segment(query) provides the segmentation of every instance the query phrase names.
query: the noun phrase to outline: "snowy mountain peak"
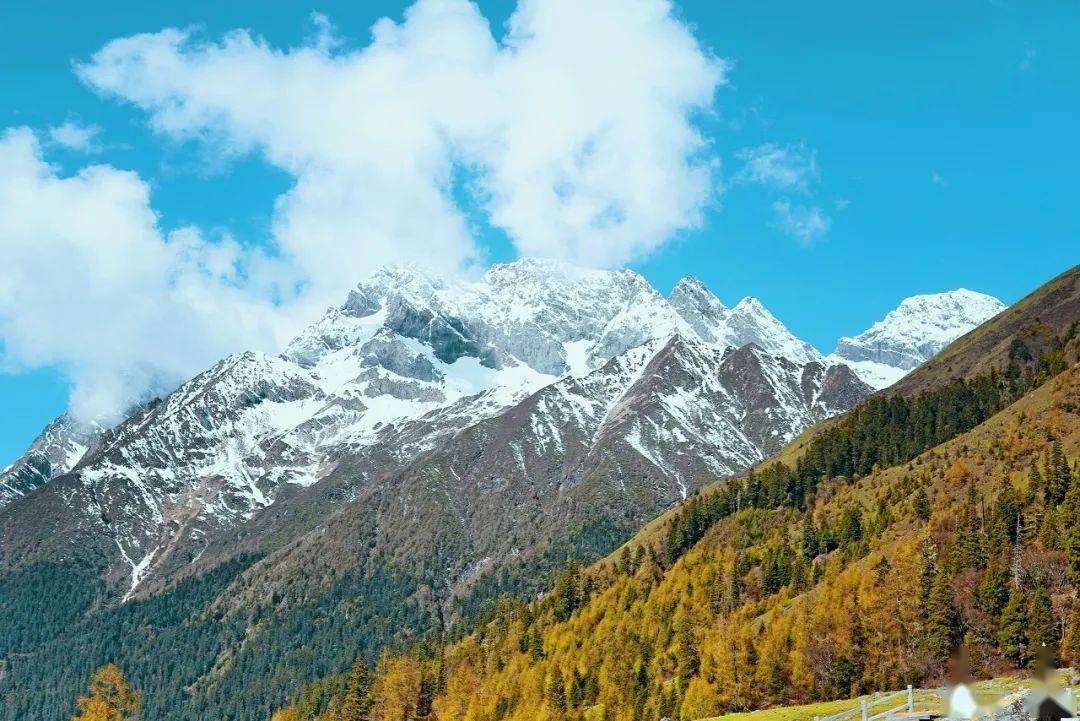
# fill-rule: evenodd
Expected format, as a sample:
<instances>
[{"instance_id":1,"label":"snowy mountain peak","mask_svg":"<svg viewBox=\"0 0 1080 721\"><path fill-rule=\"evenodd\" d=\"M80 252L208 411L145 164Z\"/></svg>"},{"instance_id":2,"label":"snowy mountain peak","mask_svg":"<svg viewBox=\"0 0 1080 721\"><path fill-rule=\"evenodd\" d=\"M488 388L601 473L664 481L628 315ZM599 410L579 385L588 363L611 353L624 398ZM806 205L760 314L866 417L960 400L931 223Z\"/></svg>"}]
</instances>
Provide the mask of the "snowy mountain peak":
<instances>
[{"instance_id":1,"label":"snowy mountain peak","mask_svg":"<svg viewBox=\"0 0 1080 721\"><path fill-rule=\"evenodd\" d=\"M727 330L726 340L728 345L739 347L753 342L768 353L785 357L798 365L814 362L823 362L823 358L819 352L808 343L797 338L756 298L746 296L725 315L724 323Z\"/></svg>"},{"instance_id":2,"label":"snowy mountain peak","mask_svg":"<svg viewBox=\"0 0 1080 721\"><path fill-rule=\"evenodd\" d=\"M864 332L852 337L842 337L830 359L851 365L865 381L876 387L888 385L937 353L953 341L1004 310L1007 305L992 296L965 289L959 289L942 293L917 295L906 298L894 309Z\"/></svg>"},{"instance_id":3,"label":"snowy mountain peak","mask_svg":"<svg viewBox=\"0 0 1080 721\"><path fill-rule=\"evenodd\" d=\"M668 302L684 323L688 325L696 335L707 342L716 343L724 341L723 322L728 309L699 279L687 277L679 281L668 296Z\"/></svg>"},{"instance_id":4,"label":"snowy mountain peak","mask_svg":"<svg viewBox=\"0 0 1080 721\"><path fill-rule=\"evenodd\" d=\"M708 288L703 281L691 276L687 276L678 281L667 298L673 305L691 302L704 306L726 308L723 304Z\"/></svg>"},{"instance_id":5,"label":"snowy mountain peak","mask_svg":"<svg viewBox=\"0 0 1080 721\"><path fill-rule=\"evenodd\" d=\"M0 507L43 484L55 476L69 471L76 466L88 450L101 436L107 428L103 421L83 421L66 412L46 426L22 457L6 468L0 470Z\"/></svg>"}]
</instances>

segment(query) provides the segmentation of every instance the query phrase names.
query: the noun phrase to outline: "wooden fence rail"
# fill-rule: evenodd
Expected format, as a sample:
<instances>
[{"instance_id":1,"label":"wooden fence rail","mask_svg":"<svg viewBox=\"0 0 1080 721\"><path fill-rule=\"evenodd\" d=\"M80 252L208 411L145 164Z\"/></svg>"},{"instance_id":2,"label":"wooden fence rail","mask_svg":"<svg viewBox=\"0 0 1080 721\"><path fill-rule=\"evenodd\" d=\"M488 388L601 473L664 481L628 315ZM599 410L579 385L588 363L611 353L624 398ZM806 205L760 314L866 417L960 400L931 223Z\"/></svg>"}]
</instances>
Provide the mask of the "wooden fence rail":
<instances>
[{"instance_id":1,"label":"wooden fence rail","mask_svg":"<svg viewBox=\"0 0 1080 721\"><path fill-rule=\"evenodd\" d=\"M825 717L814 717L814 721L845 721L849 719L853 719L858 715L861 721L879 721L890 715L902 712L914 713L914 688L909 684L906 689L887 694L883 696L864 696L859 698L859 705L849 710ZM904 697L904 701L900 704L872 714L870 712L884 704Z\"/></svg>"}]
</instances>

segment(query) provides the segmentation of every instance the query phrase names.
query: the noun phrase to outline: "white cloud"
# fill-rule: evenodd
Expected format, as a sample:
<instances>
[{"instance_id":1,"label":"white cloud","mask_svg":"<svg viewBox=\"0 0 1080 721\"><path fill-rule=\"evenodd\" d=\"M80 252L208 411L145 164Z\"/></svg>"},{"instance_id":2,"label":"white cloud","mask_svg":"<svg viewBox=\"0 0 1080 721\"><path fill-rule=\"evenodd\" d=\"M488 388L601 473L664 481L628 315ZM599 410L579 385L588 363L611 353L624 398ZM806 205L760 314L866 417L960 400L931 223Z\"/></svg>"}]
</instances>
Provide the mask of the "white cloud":
<instances>
[{"instance_id":1,"label":"white cloud","mask_svg":"<svg viewBox=\"0 0 1080 721\"><path fill-rule=\"evenodd\" d=\"M295 178L290 190L275 200L270 260L223 238L210 240L196 228L162 231L144 179L108 165L93 165L64 177L43 158L41 144L29 129L12 129L0 137L0 360L8 369L58 363L75 380L73 407L85 416L111 411L147 390L164 390L234 350L277 347L300 319L313 317L371 270L388 262L416 262L448 271L468 270L484 261L454 184L462 178L492 224L505 230L521 254L555 256L593 265L618 265L648 253L699 221L715 192L717 162L693 118L711 111L715 89L726 81L727 65L701 48L666 0L522 0L499 40L475 5L465 0L418 0L399 23L384 19L374 24L368 46L347 51L324 16L313 17L317 33L298 48L276 48L242 30L208 41L176 28L113 40L76 70L82 80L103 95L143 108L153 128L173 140L197 142L219 159L257 153ZM96 148L96 129L66 123L48 131L51 143L90 151Z\"/></svg>"},{"instance_id":2,"label":"white cloud","mask_svg":"<svg viewBox=\"0 0 1080 721\"><path fill-rule=\"evenodd\" d=\"M14 128L0 134L0 246L4 251L0 270L0 336L6 370L53 364L63 366L74 382L72 409L91 418L117 411L145 391L170 387L231 351L242 347L273 347L279 340L273 333L282 326L273 307L238 287L237 272L245 261L244 252L228 239L212 244L190 227L163 236L149 201L148 185L135 174L106 165L91 165L65 178L43 160L39 141L29 129Z\"/></svg>"},{"instance_id":3,"label":"white cloud","mask_svg":"<svg viewBox=\"0 0 1080 721\"><path fill-rule=\"evenodd\" d=\"M102 149L97 139L101 129L96 126L87 126L71 121L67 121L62 124L49 128L49 137L52 142L63 147L88 154L99 153Z\"/></svg>"},{"instance_id":4,"label":"white cloud","mask_svg":"<svg viewBox=\"0 0 1080 721\"><path fill-rule=\"evenodd\" d=\"M949 185L948 180L941 175L935 170L931 170L931 179L932 183L941 187L946 187Z\"/></svg>"},{"instance_id":5,"label":"white cloud","mask_svg":"<svg viewBox=\"0 0 1080 721\"><path fill-rule=\"evenodd\" d=\"M295 186L276 202L275 241L323 298L333 297L369 269L385 261L406 259L455 269L481 258L453 192L454 173L466 170L471 188L493 224L505 230L521 254L562 257L591 265L618 265L651 252L681 230L696 226L715 189L715 160L691 117L711 107L715 88L725 81L726 64L706 53L664 0L521 0L500 43L475 5L464 0L418 0L400 24L384 18L373 26L370 45L343 53L323 18L320 33L301 47L280 50L241 30L209 43L177 29L111 41L78 71L84 81L104 94L130 101L149 113L154 129L178 139L197 138L232 153L258 152L296 178Z\"/></svg>"},{"instance_id":6,"label":"white cloud","mask_svg":"<svg viewBox=\"0 0 1080 721\"><path fill-rule=\"evenodd\" d=\"M825 234L831 225L831 220L817 207L810 207L799 205L792 205L788 200L779 200L772 203L771 207L776 218L776 225L783 232L804 242L809 242Z\"/></svg>"},{"instance_id":7,"label":"white cloud","mask_svg":"<svg viewBox=\"0 0 1080 721\"><path fill-rule=\"evenodd\" d=\"M737 179L743 182L751 182L781 190L793 190L804 192L808 189L809 183L818 176L815 151L807 148L805 144L782 146L772 143L766 143L755 147L745 149L737 153L737 157L744 161L744 165L737 175Z\"/></svg>"}]
</instances>

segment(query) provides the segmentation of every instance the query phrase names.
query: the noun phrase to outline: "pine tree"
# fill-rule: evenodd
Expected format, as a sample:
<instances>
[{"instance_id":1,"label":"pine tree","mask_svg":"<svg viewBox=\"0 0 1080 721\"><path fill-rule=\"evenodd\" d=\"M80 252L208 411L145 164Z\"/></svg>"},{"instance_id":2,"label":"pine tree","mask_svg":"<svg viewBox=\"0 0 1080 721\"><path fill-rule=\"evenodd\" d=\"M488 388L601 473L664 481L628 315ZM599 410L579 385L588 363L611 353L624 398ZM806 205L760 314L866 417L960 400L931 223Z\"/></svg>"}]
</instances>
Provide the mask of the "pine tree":
<instances>
[{"instance_id":1,"label":"pine tree","mask_svg":"<svg viewBox=\"0 0 1080 721\"><path fill-rule=\"evenodd\" d=\"M543 640L539 629L535 624L531 630L531 640L529 646L529 655L531 660L535 662L544 657Z\"/></svg>"},{"instance_id":2,"label":"pine tree","mask_svg":"<svg viewBox=\"0 0 1080 721\"><path fill-rule=\"evenodd\" d=\"M556 667L551 672L548 680L547 689L547 697L549 705L554 709L561 712L566 710L566 693L565 682L561 673Z\"/></svg>"},{"instance_id":3,"label":"pine tree","mask_svg":"<svg viewBox=\"0 0 1080 721\"><path fill-rule=\"evenodd\" d=\"M811 514L807 513L804 517L801 532L801 545L800 547L802 555L807 561L811 561L816 558L820 551L820 536L816 525Z\"/></svg>"},{"instance_id":4,"label":"pine tree","mask_svg":"<svg viewBox=\"0 0 1080 721\"><path fill-rule=\"evenodd\" d=\"M345 692L341 707L340 714L342 721L366 721L370 712L373 702L372 690L373 678L369 668L362 658L358 658L355 662L348 673Z\"/></svg>"},{"instance_id":5,"label":"pine tree","mask_svg":"<svg viewBox=\"0 0 1080 721\"><path fill-rule=\"evenodd\" d=\"M553 591L555 619L559 621L566 621L581 602L579 591L580 573L580 562L575 559L571 559L566 570L558 575Z\"/></svg>"},{"instance_id":6,"label":"pine tree","mask_svg":"<svg viewBox=\"0 0 1080 721\"><path fill-rule=\"evenodd\" d=\"M1027 621L1028 651L1029 662L1034 662L1044 653L1048 659L1055 655L1054 647L1057 637L1055 632L1051 601L1045 587L1039 585L1032 596L1029 608Z\"/></svg>"},{"instance_id":7,"label":"pine tree","mask_svg":"<svg viewBox=\"0 0 1080 721\"><path fill-rule=\"evenodd\" d=\"M912 511L919 520L925 523L930 519L932 511L929 499L924 488L920 487L916 492L912 502Z\"/></svg>"},{"instance_id":8,"label":"pine tree","mask_svg":"<svg viewBox=\"0 0 1080 721\"><path fill-rule=\"evenodd\" d=\"M1066 540L1059 522L1059 517L1058 508L1054 507L1047 508L1040 525L1037 537L1041 545L1047 550L1063 550L1063 546Z\"/></svg>"},{"instance_id":9,"label":"pine tree","mask_svg":"<svg viewBox=\"0 0 1080 721\"><path fill-rule=\"evenodd\" d=\"M934 580L938 572L936 548L931 539L926 536L921 544L920 570L919 585L918 589L919 605L924 621L928 613L929 601Z\"/></svg>"},{"instance_id":10,"label":"pine tree","mask_svg":"<svg viewBox=\"0 0 1080 721\"><path fill-rule=\"evenodd\" d=\"M570 688L568 699L569 707L573 708L577 708L581 707L585 700L585 675L581 674L574 668L571 675Z\"/></svg>"},{"instance_id":11,"label":"pine tree","mask_svg":"<svg viewBox=\"0 0 1080 721\"><path fill-rule=\"evenodd\" d=\"M685 613L679 617L676 627L677 649L676 656L681 687L684 691L691 678L698 673L700 662L697 646L692 627L687 617Z\"/></svg>"},{"instance_id":12,"label":"pine tree","mask_svg":"<svg viewBox=\"0 0 1080 721\"><path fill-rule=\"evenodd\" d=\"M950 580L945 573L938 573L931 588L926 611L926 648L929 655L940 662L947 661L957 641L959 629L959 617L954 604L953 591Z\"/></svg>"},{"instance_id":13,"label":"pine tree","mask_svg":"<svg viewBox=\"0 0 1080 721\"><path fill-rule=\"evenodd\" d=\"M1044 480L1037 467L1037 463L1033 459L1029 472L1029 477L1028 492L1038 497L1041 493L1045 499L1045 489Z\"/></svg>"},{"instance_id":14,"label":"pine tree","mask_svg":"<svg viewBox=\"0 0 1080 721\"><path fill-rule=\"evenodd\" d=\"M1019 510L1019 502L1015 489L1006 477L995 501L989 526L988 532L994 553L1001 553L1013 543L1015 537L1017 517Z\"/></svg>"},{"instance_id":15,"label":"pine tree","mask_svg":"<svg viewBox=\"0 0 1080 721\"><path fill-rule=\"evenodd\" d=\"M140 718L141 704L141 694L131 688L119 667L111 662L96 671L91 678L87 695L78 699L79 714L72 721L136 721Z\"/></svg>"},{"instance_id":16,"label":"pine tree","mask_svg":"<svg viewBox=\"0 0 1080 721\"><path fill-rule=\"evenodd\" d=\"M844 509L841 515L839 531L839 541L841 546L845 547L858 542L862 539L862 514L860 509L856 507L850 507Z\"/></svg>"},{"instance_id":17,"label":"pine tree","mask_svg":"<svg viewBox=\"0 0 1080 721\"><path fill-rule=\"evenodd\" d=\"M1015 531L1015 538L1011 570L1013 587L1019 588L1023 571L1022 554L1024 530L1020 511L1018 509L1016 518Z\"/></svg>"},{"instance_id":18,"label":"pine tree","mask_svg":"<svg viewBox=\"0 0 1080 721\"><path fill-rule=\"evenodd\" d=\"M1068 618L1060 652L1061 658L1066 664L1075 668L1080 664L1080 602L1076 602L1073 606Z\"/></svg>"},{"instance_id":19,"label":"pine tree","mask_svg":"<svg viewBox=\"0 0 1080 721\"><path fill-rule=\"evenodd\" d=\"M981 520L978 515L974 485L969 483L967 494L956 535L955 548L955 559L958 568L981 567L985 561L985 541L982 528Z\"/></svg>"},{"instance_id":20,"label":"pine tree","mask_svg":"<svg viewBox=\"0 0 1080 721\"><path fill-rule=\"evenodd\" d=\"M1027 607L1022 590L1015 586L1010 594L1009 599L1002 611L999 621L998 645L1003 655L1018 666L1027 663L1027 639L1026 635L1027 621Z\"/></svg>"},{"instance_id":21,"label":"pine tree","mask_svg":"<svg viewBox=\"0 0 1080 721\"><path fill-rule=\"evenodd\" d=\"M1059 441L1055 440L1052 445L1047 457L1045 472L1045 482L1049 504L1055 506L1064 500L1071 482L1071 475L1067 461Z\"/></svg>"},{"instance_id":22,"label":"pine tree","mask_svg":"<svg viewBox=\"0 0 1080 721\"><path fill-rule=\"evenodd\" d=\"M1009 570L999 562L991 562L986 570L983 581L976 590L975 595L977 607L994 617L998 617L1009 598Z\"/></svg>"}]
</instances>

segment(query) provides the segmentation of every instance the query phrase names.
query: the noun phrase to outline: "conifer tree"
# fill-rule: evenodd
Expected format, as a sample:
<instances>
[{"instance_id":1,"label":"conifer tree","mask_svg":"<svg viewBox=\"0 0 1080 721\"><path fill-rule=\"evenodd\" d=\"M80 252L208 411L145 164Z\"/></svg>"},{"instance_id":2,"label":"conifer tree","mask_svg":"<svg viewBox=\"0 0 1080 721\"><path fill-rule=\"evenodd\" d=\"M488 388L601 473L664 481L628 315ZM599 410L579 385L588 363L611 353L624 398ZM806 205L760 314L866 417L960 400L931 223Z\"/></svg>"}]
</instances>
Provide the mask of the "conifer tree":
<instances>
[{"instance_id":1,"label":"conifer tree","mask_svg":"<svg viewBox=\"0 0 1080 721\"><path fill-rule=\"evenodd\" d=\"M677 647L677 660L681 687L685 689L691 679L699 670L700 661L692 627L687 617L684 613L678 620L676 629Z\"/></svg>"},{"instance_id":2,"label":"conifer tree","mask_svg":"<svg viewBox=\"0 0 1080 721\"><path fill-rule=\"evenodd\" d=\"M1059 509L1060 523L1062 530L1061 546L1066 555L1067 571L1070 580L1074 583L1080 583L1080 481L1073 480L1065 501Z\"/></svg>"},{"instance_id":3,"label":"conifer tree","mask_svg":"<svg viewBox=\"0 0 1080 721\"><path fill-rule=\"evenodd\" d=\"M985 561L985 544L981 521L978 515L974 485L969 483L965 502L956 536L955 547L955 559L958 568L981 567Z\"/></svg>"},{"instance_id":4,"label":"conifer tree","mask_svg":"<svg viewBox=\"0 0 1080 721\"><path fill-rule=\"evenodd\" d=\"M804 517L801 532L801 551L802 555L806 560L810 561L817 557L820 551L820 536L816 525L811 514L807 513Z\"/></svg>"},{"instance_id":5,"label":"conifer tree","mask_svg":"<svg viewBox=\"0 0 1080 721\"><path fill-rule=\"evenodd\" d=\"M364 721L368 718L373 702L372 690L373 680L369 667L362 658L358 658L349 671L346 682L346 688L340 711L341 721Z\"/></svg>"},{"instance_id":6,"label":"conifer tree","mask_svg":"<svg viewBox=\"0 0 1080 721\"><path fill-rule=\"evenodd\" d=\"M1040 585L1032 595L1027 618L1028 652L1029 662L1034 662L1044 651L1049 654L1048 658L1052 658L1055 654L1054 648L1057 638L1054 627L1054 622L1050 598L1045 587Z\"/></svg>"},{"instance_id":7,"label":"conifer tree","mask_svg":"<svg viewBox=\"0 0 1080 721\"><path fill-rule=\"evenodd\" d=\"M565 682L561 673L557 668L553 668L549 676L547 687L547 699L550 706L557 711L562 712L566 710L566 693Z\"/></svg>"},{"instance_id":8,"label":"conifer tree","mask_svg":"<svg viewBox=\"0 0 1080 721\"><path fill-rule=\"evenodd\" d=\"M1004 656L1019 666L1025 664L1027 660L1027 639L1026 635L1027 621L1027 607L1022 590L1015 585L1010 594L1009 599L1002 611L999 621L998 645Z\"/></svg>"},{"instance_id":9,"label":"conifer tree","mask_svg":"<svg viewBox=\"0 0 1080 721\"><path fill-rule=\"evenodd\" d=\"M1045 499L1045 489L1043 475L1038 471L1037 463L1033 460L1030 467L1029 474L1028 492L1038 498L1041 494Z\"/></svg>"},{"instance_id":10,"label":"conifer tree","mask_svg":"<svg viewBox=\"0 0 1080 721\"><path fill-rule=\"evenodd\" d=\"M933 583L929 597L926 612L926 648L929 655L940 662L947 661L958 639L959 627L959 617L954 603L953 592L950 580L946 573L938 573Z\"/></svg>"},{"instance_id":11,"label":"conifer tree","mask_svg":"<svg viewBox=\"0 0 1080 721\"><path fill-rule=\"evenodd\" d=\"M926 536L921 543L920 572L918 592L919 596L919 606L924 621L927 617L930 596L937 570L936 548L930 538Z\"/></svg>"},{"instance_id":12,"label":"conifer tree","mask_svg":"<svg viewBox=\"0 0 1080 721\"><path fill-rule=\"evenodd\" d=\"M1071 475L1067 461L1059 441L1055 440L1048 453L1045 471L1045 481L1048 497L1048 504L1057 505L1063 501L1071 483Z\"/></svg>"},{"instance_id":13,"label":"conifer tree","mask_svg":"<svg viewBox=\"0 0 1080 721\"><path fill-rule=\"evenodd\" d=\"M1060 655L1064 663L1075 668L1080 664L1080 602L1076 602L1073 606L1068 618L1060 651Z\"/></svg>"},{"instance_id":14,"label":"conifer tree","mask_svg":"<svg viewBox=\"0 0 1080 721\"><path fill-rule=\"evenodd\" d=\"M555 619L559 621L566 621L578 606L581 599L579 593L580 571L580 562L575 559L571 559L566 570L558 575L553 591Z\"/></svg>"},{"instance_id":15,"label":"conifer tree","mask_svg":"<svg viewBox=\"0 0 1080 721\"><path fill-rule=\"evenodd\" d=\"M529 646L529 655L531 660L535 662L544 657L543 640L539 629L535 624L531 630L531 640Z\"/></svg>"},{"instance_id":16,"label":"conifer tree","mask_svg":"<svg viewBox=\"0 0 1080 721\"><path fill-rule=\"evenodd\" d=\"M989 531L990 539L995 552L1001 552L1012 544L1015 538L1017 518L1019 510L1019 501L1015 490L1010 481L1006 478L995 502Z\"/></svg>"},{"instance_id":17,"label":"conifer tree","mask_svg":"<svg viewBox=\"0 0 1080 721\"><path fill-rule=\"evenodd\" d=\"M585 677L582 673L581 675L575 667L571 672L570 688L568 698L568 703L570 708L578 708L584 703L585 697Z\"/></svg>"},{"instance_id":18,"label":"conifer tree","mask_svg":"<svg viewBox=\"0 0 1080 721\"><path fill-rule=\"evenodd\" d=\"M130 687L122 671L113 663L108 663L96 671L91 678L87 695L78 699L79 714L73 717L73 721L136 721L140 718L141 704L141 694Z\"/></svg>"},{"instance_id":19,"label":"conifer tree","mask_svg":"<svg viewBox=\"0 0 1080 721\"><path fill-rule=\"evenodd\" d=\"M997 619L1009 598L1009 571L999 560L990 563L984 575L984 579L976 591L976 606Z\"/></svg>"},{"instance_id":20,"label":"conifer tree","mask_svg":"<svg viewBox=\"0 0 1080 721\"><path fill-rule=\"evenodd\" d=\"M912 512L919 520L925 523L930 519L932 510L929 499L924 488L920 487L917 490L912 501Z\"/></svg>"}]
</instances>

